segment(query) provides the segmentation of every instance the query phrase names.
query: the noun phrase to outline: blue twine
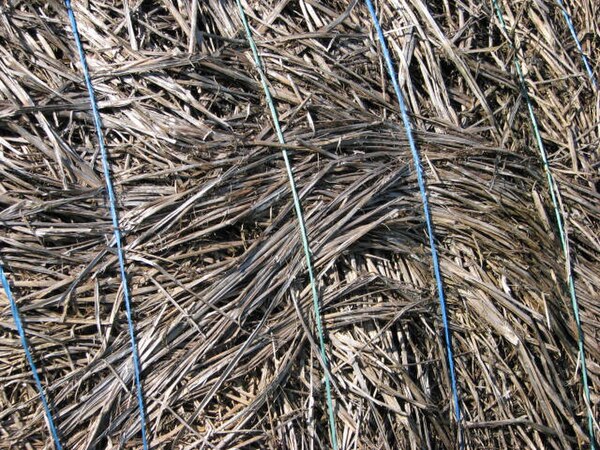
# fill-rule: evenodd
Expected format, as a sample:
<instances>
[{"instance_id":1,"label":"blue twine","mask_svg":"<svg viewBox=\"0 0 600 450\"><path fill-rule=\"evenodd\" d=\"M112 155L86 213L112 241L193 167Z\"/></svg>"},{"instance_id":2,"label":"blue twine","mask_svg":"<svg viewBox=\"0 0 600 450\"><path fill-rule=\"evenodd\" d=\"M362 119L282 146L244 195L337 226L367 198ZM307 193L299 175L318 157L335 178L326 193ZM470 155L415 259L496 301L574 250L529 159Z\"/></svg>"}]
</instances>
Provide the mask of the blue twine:
<instances>
[{"instance_id":1,"label":"blue twine","mask_svg":"<svg viewBox=\"0 0 600 450\"><path fill-rule=\"evenodd\" d=\"M586 55L583 51L582 47L571 18L562 0L555 0L561 9L566 22L580 54L584 65L594 89L597 89L598 87L595 76L593 72L592 68Z\"/></svg>"},{"instance_id":2,"label":"blue twine","mask_svg":"<svg viewBox=\"0 0 600 450\"><path fill-rule=\"evenodd\" d=\"M567 269L567 280L574 318L577 326L579 359L581 363L581 374L588 421L588 429L591 450L595 450L595 437L588 374L584 344L584 335L580 317L579 307L575 289L575 285L570 256L568 235L564 225L564 220L562 216L558 199L560 192L550 169L547 153L544 145L532 102L529 95L525 79L515 46L509 38L508 42L514 52L513 61L519 79L520 87L528 109L529 116L547 180L550 195L553 207L562 249ZM509 33L503 17L501 8L497 0L492 0L502 30L508 39Z\"/></svg>"},{"instance_id":3,"label":"blue twine","mask_svg":"<svg viewBox=\"0 0 600 450\"><path fill-rule=\"evenodd\" d=\"M402 92L398 83L396 71L375 9L371 0L365 0L370 13L380 41L389 76L391 80L400 108L403 122L412 154L422 201L432 257L434 271L441 310L449 369L456 419L459 426L459 434L460 448L464 447L461 424L461 411L456 378L452 343L443 285L430 210L427 195L423 171L419 154L413 135L410 121Z\"/></svg>"},{"instance_id":4,"label":"blue twine","mask_svg":"<svg viewBox=\"0 0 600 450\"><path fill-rule=\"evenodd\" d=\"M127 319L131 343L138 403L141 426L143 449L148 450L148 445L146 431L146 417L141 380L141 369L138 352L132 315L132 310L122 245L122 240L116 208L116 199L111 179L109 162L102 129L102 125L94 90L89 72L84 50L81 41L75 17L72 9L70 0L64 0L79 55L90 100L96 132L98 138L106 187L109 200L110 210L122 282Z\"/></svg>"},{"instance_id":5,"label":"blue twine","mask_svg":"<svg viewBox=\"0 0 600 450\"><path fill-rule=\"evenodd\" d=\"M28 343L18 309L17 305L12 294L9 283L7 279L2 265L0 263L0 278L7 297L9 301L12 315L14 319L20 338L22 346L25 352L26 358L30 366L35 383L40 396L44 411L48 421L49 428L57 450L62 450L62 448L58 435L57 429L53 420L50 408L43 389L38 373L38 371L28 346Z\"/></svg>"}]
</instances>

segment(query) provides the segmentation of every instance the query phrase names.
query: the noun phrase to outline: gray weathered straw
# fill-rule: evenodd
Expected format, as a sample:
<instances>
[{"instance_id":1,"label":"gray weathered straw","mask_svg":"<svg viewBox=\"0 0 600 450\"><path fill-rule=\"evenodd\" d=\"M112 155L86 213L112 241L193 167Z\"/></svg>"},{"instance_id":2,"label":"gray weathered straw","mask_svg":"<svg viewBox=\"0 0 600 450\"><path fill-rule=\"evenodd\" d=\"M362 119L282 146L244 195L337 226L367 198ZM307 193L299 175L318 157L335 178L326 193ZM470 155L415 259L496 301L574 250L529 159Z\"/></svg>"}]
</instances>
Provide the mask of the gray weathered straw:
<instances>
[{"instance_id":1,"label":"gray weathered straw","mask_svg":"<svg viewBox=\"0 0 600 450\"><path fill-rule=\"evenodd\" d=\"M140 356L150 448L191 448L309 449L330 448L328 417L310 287L281 150L233 0L93 2L74 1L74 8L100 108L118 204ZM467 449L589 449L586 413L577 358L577 328L572 316L560 240L520 89L511 73L513 52L498 28L490 1L387 0L374 2L397 68L425 170L449 312ZM369 14L363 1L245 0L244 4L279 113L310 235L330 367L340 449L456 449L457 442L440 317L419 191L406 136ZM62 2L7 2L0 15L0 257L16 299L33 356L65 449L141 449L141 431L117 256L108 239L112 231L90 105ZM586 347L593 417L598 418L600 375L600 95L581 77L582 67L560 9L547 2L502 0L505 20L517 47L553 175L560 188ZM0 297L0 448L44 449L52 445L42 405L5 297ZM593 70L598 73L600 4L584 0L569 11Z\"/></svg>"}]
</instances>

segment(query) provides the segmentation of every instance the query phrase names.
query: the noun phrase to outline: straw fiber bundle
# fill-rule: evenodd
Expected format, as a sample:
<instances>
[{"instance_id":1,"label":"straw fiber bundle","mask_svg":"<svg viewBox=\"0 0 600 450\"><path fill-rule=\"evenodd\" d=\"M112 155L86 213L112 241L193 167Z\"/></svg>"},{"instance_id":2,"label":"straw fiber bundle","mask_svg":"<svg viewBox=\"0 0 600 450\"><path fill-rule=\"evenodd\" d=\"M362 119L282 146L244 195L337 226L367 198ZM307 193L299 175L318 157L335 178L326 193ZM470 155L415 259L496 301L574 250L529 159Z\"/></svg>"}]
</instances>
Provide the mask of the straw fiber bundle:
<instances>
[{"instance_id":1,"label":"straw fiber bundle","mask_svg":"<svg viewBox=\"0 0 600 450\"><path fill-rule=\"evenodd\" d=\"M338 449L453 449L463 442L470 449L590 449L588 418L600 416L600 96L588 77L559 6L550 0L499 1L508 33L503 32L491 1L378 0L375 5L398 71L424 168L447 302L462 418L456 421L431 256L411 151L369 12L362 0L248 0L243 3L281 121L310 238L331 379ZM138 348L150 448L215 448L308 449L331 448L322 362L306 265L281 149L236 3L232 0L79 1L73 4L99 106L117 200ZM0 2L0 261L9 280L63 449L142 448L140 418L119 266L91 106L65 6L60 0ZM51 449L54 443L5 293L0 298L0 449ZM519 59L560 196L585 344L591 401L587 409L578 354L578 333L569 296L566 264L544 172L512 58ZM566 3L595 74L599 59L600 4L593 0Z\"/></svg>"}]
</instances>

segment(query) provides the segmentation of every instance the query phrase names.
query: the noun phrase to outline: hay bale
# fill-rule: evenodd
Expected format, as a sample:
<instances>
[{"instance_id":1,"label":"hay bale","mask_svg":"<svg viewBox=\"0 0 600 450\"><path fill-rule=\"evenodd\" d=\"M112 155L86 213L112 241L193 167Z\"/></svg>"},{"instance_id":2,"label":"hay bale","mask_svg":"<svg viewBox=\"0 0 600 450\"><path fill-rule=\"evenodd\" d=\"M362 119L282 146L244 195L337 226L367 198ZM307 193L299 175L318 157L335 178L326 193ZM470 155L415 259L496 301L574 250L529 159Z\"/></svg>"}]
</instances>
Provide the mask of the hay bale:
<instances>
[{"instance_id":1,"label":"hay bale","mask_svg":"<svg viewBox=\"0 0 600 450\"><path fill-rule=\"evenodd\" d=\"M270 116L234 1L164 2L76 2L74 6L98 97L117 193L143 371L143 384L152 448L328 448L330 444L309 285L287 180ZM377 5L407 98L424 164L449 305L467 444L471 448L583 448L589 445L577 354L577 334L566 284L566 271L546 183L512 63L513 54L488 2L389 1ZM359 1L248 1L247 10L281 117L307 221L321 293L341 448L455 448L457 427L453 420L450 388L429 249L410 151L366 7ZM12 285L65 449L142 448L129 339L94 126L79 63L63 3L34 1L3 4L0 29L1 261ZM504 18L517 44L553 172L561 191L588 359L594 417L598 417L600 376L599 95L590 86L559 8L553 2L503 2ZM50 434L5 296L0 297L0 448L51 449ZM592 64L598 60L599 5L586 0L570 12Z\"/></svg>"}]
</instances>

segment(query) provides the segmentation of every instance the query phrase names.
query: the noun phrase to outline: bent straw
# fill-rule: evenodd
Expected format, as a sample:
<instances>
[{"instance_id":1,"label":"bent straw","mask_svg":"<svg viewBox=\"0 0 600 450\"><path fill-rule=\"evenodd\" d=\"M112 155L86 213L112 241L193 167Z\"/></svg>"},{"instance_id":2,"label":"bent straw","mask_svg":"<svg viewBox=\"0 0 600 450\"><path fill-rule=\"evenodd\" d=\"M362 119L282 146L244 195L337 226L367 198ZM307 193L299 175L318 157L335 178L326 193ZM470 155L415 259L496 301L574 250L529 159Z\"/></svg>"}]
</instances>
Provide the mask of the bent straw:
<instances>
[{"instance_id":1,"label":"bent straw","mask_svg":"<svg viewBox=\"0 0 600 450\"><path fill-rule=\"evenodd\" d=\"M25 333L16 302L12 294L11 288L6 276L2 265L0 263L0 279L7 297L9 301L12 315L14 319L20 339L36 385L44 411L48 421L48 425L55 445L56 450L62 450L62 448L58 434L51 412L50 407L45 394L38 374L38 370L36 366L30 351Z\"/></svg>"},{"instance_id":2,"label":"bent straw","mask_svg":"<svg viewBox=\"0 0 600 450\"><path fill-rule=\"evenodd\" d=\"M576 295L569 249L569 242L559 204L560 193L550 169L546 150L542 140L532 101L527 90L526 83L515 46L512 41L508 38L509 34L502 13L501 7L496 0L492 0L503 32L507 36L508 42L514 53L513 61L518 76L522 94L526 102L530 119L547 180L556 220L566 266L568 285L571 302L578 335L578 356L581 362L581 374L588 419L588 429L591 449L595 450L595 438L589 385L584 343L584 335L581 323L578 301Z\"/></svg>"},{"instance_id":3,"label":"bent straw","mask_svg":"<svg viewBox=\"0 0 600 450\"><path fill-rule=\"evenodd\" d=\"M425 180L420 157L413 134L410 120L402 92L398 83L396 71L375 9L371 0L365 0L379 38L388 73L400 107L402 118L413 159L422 201L432 258L443 324L451 385L456 419L459 427L459 442L460 448L464 448L463 434L461 424L461 411L455 372L454 358L451 335L443 284L430 209L427 194Z\"/></svg>"},{"instance_id":4,"label":"bent straw","mask_svg":"<svg viewBox=\"0 0 600 450\"><path fill-rule=\"evenodd\" d=\"M130 336L134 370L134 375L140 416L143 450L149 450L146 432L146 418L141 381L141 369L133 321L130 295L125 266L125 260L122 245L122 239L116 207L116 199L111 178L109 161L102 130L102 124L85 54L81 41L75 17L72 9L70 0L64 0L69 17L74 38L76 43L90 100L95 127L100 149L106 187L109 200L109 206L117 252L125 302L128 327Z\"/></svg>"},{"instance_id":5,"label":"bent straw","mask_svg":"<svg viewBox=\"0 0 600 450\"><path fill-rule=\"evenodd\" d=\"M282 153L285 164L291 190L300 233L305 256L312 294L315 319L319 340L322 362L324 367L325 375L326 401L327 401L331 441L334 450L338 450L337 436L331 388L329 365L325 347L325 341L319 303L319 295L314 274L311 251L300 200L295 183L292 168L287 151L284 147ZM272 97L263 68L257 47L255 42L244 10L240 0L236 0L249 44L251 48L256 68L260 76L261 82L272 117L279 142L285 145L285 140L279 120L277 110Z\"/></svg>"}]
</instances>

